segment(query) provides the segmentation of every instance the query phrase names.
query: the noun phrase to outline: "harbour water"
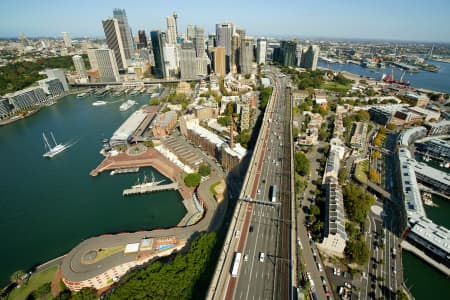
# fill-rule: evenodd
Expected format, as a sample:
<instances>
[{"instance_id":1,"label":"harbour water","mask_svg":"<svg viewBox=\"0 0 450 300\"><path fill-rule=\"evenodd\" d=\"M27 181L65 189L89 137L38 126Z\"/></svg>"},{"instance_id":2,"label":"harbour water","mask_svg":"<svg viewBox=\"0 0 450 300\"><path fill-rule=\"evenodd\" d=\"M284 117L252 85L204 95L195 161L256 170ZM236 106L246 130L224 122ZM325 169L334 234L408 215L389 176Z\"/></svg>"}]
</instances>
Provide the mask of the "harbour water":
<instances>
[{"instance_id":1,"label":"harbour water","mask_svg":"<svg viewBox=\"0 0 450 300\"><path fill-rule=\"evenodd\" d=\"M450 63L431 61L431 64L441 67L440 68L439 72L433 72L421 71L417 73L405 73L404 80L410 81L412 86L419 88L423 88L450 94ZM328 68L338 71L346 71L355 74L370 77L376 79L381 80L382 75L391 72L391 67L388 66L384 69L374 69L364 68L359 65L353 64L329 64L319 60L318 65L319 67ZM399 79L403 71L395 67L394 72L394 78Z\"/></svg>"},{"instance_id":2,"label":"harbour water","mask_svg":"<svg viewBox=\"0 0 450 300\"><path fill-rule=\"evenodd\" d=\"M100 153L102 137L110 137L117 128L132 112L148 102L149 95L102 98L109 103L100 107L90 105L98 99L91 97L79 99L72 95L28 118L0 127L0 163L2 170L0 178L0 239L2 243L0 250L0 286L7 284L12 273L19 269L26 270L36 265L64 254L84 239L101 234L169 227L176 225L186 212L178 192L168 191L124 198L121 191L136 183L139 173L142 180L144 171L149 177L153 171L157 181L165 177L149 168L141 169L138 173L109 176L109 172L92 178L89 173L103 158ZM75 141L73 146L51 159L43 159L44 147L41 133L53 131L59 142ZM131 98L141 104L136 105L124 112L119 111L120 104Z\"/></svg>"}]
</instances>

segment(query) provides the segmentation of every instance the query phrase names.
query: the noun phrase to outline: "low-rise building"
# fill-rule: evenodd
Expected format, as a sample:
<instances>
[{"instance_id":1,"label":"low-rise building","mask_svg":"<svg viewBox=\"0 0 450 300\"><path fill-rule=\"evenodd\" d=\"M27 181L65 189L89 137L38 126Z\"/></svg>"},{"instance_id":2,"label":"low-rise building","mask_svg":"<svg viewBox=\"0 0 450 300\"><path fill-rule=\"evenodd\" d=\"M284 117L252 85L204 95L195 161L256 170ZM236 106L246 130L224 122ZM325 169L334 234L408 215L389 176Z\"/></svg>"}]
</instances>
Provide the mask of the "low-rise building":
<instances>
[{"instance_id":1,"label":"low-rise building","mask_svg":"<svg viewBox=\"0 0 450 300\"><path fill-rule=\"evenodd\" d=\"M155 119L153 121L151 126L153 135L156 137L160 138L165 136L169 134L174 127L176 126L177 122L177 113L174 111L167 111L169 112L162 113L157 115Z\"/></svg>"},{"instance_id":2,"label":"low-rise building","mask_svg":"<svg viewBox=\"0 0 450 300\"><path fill-rule=\"evenodd\" d=\"M177 84L176 93L178 95L184 95L188 97L190 97L192 94L192 90L189 83L188 82L180 81L178 85Z\"/></svg>"},{"instance_id":3,"label":"low-rise building","mask_svg":"<svg viewBox=\"0 0 450 300\"><path fill-rule=\"evenodd\" d=\"M367 131L367 127L365 123L361 122L355 122L353 129L353 134L350 141L350 146L355 150L359 151L363 149L365 144L366 137Z\"/></svg>"},{"instance_id":4,"label":"low-rise building","mask_svg":"<svg viewBox=\"0 0 450 300\"><path fill-rule=\"evenodd\" d=\"M446 120L438 122L430 123L425 124L428 129L429 129L428 132L429 135L446 135L450 134L450 120Z\"/></svg>"},{"instance_id":5,"label":"low-rise building","mask_svg":"<svg viewBox=\"0 0 450 300\"><path fill-rule=\"evenodd\" d=\"M416 142L415 145L416 151L418 151L428 156L431 156L437 159L450 160L450 143L447 141L440 139L433 139L428 141L420 142Z\"/></svg>"}]
</instances>

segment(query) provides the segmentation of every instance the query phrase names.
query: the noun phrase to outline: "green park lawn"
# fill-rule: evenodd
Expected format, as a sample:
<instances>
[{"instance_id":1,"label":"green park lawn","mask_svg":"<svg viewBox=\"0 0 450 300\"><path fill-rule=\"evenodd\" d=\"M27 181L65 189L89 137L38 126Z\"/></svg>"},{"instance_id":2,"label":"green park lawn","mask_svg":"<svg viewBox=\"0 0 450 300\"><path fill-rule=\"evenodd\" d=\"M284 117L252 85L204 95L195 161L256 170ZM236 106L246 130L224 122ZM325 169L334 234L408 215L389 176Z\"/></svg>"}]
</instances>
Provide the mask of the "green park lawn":
<instances>
[{"instance_id":1,"label":"green park lawn","mask_svg":"<svg viewBox=\"0 0 450 300\"><path fill-rule=\"evenodd\" d=\"M25 300L29 294L33 291L37 289L44 284L52 281L56 274L58 266L53 267L48 269L37 273L32 274L26 285L22 285L22 286L13 290L7 299L14 300ZM54 297L50 294L46 297L40 299L51 299Z\"/></svg>"},{"instance_id":2,"label":"green park lawn","mask_svg":"<svg viewBox=\"0 0 450 300\"><path fill-rule=\"evenodd\" d=\"M368 160L365 160L358 163L355 169L355 177L359 182L364 183L366 184L368 180L367 176L368 170Z\"/></svg>"}]
</instances>

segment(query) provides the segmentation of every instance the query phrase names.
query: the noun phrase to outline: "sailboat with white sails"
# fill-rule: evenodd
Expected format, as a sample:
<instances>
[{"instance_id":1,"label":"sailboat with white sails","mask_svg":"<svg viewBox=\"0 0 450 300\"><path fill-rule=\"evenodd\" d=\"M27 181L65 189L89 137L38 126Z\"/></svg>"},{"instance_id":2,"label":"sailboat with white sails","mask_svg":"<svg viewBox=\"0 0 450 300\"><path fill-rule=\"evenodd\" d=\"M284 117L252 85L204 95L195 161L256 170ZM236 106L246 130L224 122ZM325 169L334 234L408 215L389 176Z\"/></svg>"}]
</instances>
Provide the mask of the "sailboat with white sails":
<instances>
[{"instance_id":1,"label":"sailboat with white sails","mask_svg":"<svg viewBox=\"0 0 450 300\"><path fill-rule=\"evenodd\" d=\"M52 138L54 145L53 147L52 147L47 138L44 132L42 135L43 135L44 144L47 151L43 155L43 157L49 158L53 158L56 155L67 149L71 145L67 144L58 144L56 141L54 136L52 132L50 134Z\"/></svg>"}]
</instances>

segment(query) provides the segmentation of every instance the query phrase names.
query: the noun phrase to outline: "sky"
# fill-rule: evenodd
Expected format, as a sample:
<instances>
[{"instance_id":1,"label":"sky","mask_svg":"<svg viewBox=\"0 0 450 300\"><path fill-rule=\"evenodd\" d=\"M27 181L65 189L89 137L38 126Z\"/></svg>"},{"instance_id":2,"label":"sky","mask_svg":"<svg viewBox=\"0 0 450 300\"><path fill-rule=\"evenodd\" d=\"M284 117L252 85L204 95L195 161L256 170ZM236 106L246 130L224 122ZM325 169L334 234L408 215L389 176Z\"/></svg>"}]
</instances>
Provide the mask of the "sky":
<instances>
[{"instance_id":1,"label":"sky","mask_svg":"<svg viewBox=\"0 0 450 300\"><path fill-rule=\"evenodd\" d=\"M252 0L235 0L207 1L185 0L79 0L75 1L61 0L0 0L0 38L15 37L22 33L29 37L61 37L61 32L68 32L72 38L89 37L104 37L101 20L108 17L112 17L114 8L124 8L134 35L140 29L144 29L148 32L155 29L166 30L165 17L176 11L179 17L178 22L179 31L186 32L186 26L190 23L204 27L206 33L214 33L216 23L232 22L237 26L246 29L247 35L271 37L277 36L296 37L301 39L314 38L348 38L439 42L450 42L450 0L379 0L375 1L365 0Z\"/></svg>"}]
</instances>

